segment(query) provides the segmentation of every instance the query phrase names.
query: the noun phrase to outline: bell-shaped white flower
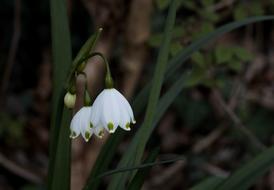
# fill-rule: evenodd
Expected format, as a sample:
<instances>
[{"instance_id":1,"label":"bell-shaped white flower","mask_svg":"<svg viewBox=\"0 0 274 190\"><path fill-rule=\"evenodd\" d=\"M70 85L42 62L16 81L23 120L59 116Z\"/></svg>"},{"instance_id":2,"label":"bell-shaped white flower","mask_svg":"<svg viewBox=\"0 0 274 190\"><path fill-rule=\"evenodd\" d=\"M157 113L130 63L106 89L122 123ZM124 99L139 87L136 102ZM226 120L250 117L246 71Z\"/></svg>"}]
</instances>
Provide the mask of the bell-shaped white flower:
<instances>
[{"instance_id":1,"label":"bell-shaped white flower","mask_svg":"<svg viewBox=\"0 0 274 190\"><path fill-rule=\"evenodd\" d=\"M70 137L74 139L74 138L78 137L80 133L86 142L89 140L92 135L94 131L93 127L90 124L90 116L92 108L91 106L87 107L83 107L76 113L72 119L70 126L71 133Z\"/></svg>"},{"instance_id":2,"label":"bell-shaped white flower","mask_svg":"<svg viewBox=\"0 0 274 190\"><path fill-rule=\"evenodd\" d=\"M129 131L130 129L130 123L135 123L135 121L132 109L130 105L124 96L114 88L110 88L102 91L95 100L93 104L93 109L91 113L91 122L93 126L102 127L103 127L108 131L111 133L114 133L118 126L119 126L125 130Z\"/></svg>"}]
</instances>

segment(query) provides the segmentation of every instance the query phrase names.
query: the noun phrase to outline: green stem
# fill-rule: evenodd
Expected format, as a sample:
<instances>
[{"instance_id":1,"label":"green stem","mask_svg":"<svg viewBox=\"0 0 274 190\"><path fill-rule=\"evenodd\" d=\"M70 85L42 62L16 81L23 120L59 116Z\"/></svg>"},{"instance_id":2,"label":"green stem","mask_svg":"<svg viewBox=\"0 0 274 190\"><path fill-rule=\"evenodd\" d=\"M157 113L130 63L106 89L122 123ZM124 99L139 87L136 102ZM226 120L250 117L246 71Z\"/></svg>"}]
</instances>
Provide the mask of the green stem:
<instances>
[{"instance_id":1,"label":"green stem","mask_svg":"<svg viewBox=\"0 0 274 190\"><path fill-rule=\"evenodd\" d=\"M73 76L75 73L80 74L78 73L82 73L82 71L86 66L88 58L89 59L95 56L99 56L102 59L106 66L106 72L105 83L105 87L109 89L112 88L113 88L113 80L112 78L110 69L109 64L106 58L102 53L98 52L94 52L80 59L79 60L75 65L73 68L71 73L69 77L69 81L67 85L67 90L69 91L73 91L75 88L74 82L75 84L74 76Z\"/></svg>"},{"instance_id":2,"label":"green stem","mask_svg":"<svg viewBox=\"0 0 274 190\"><path fill-rule=\"evenodd\" d=\"M75 92L75 81L73 76L75 75L76 71L82 71L85 67L86 63L82 64L83 62L83 57L85 61L86 59L87 61L86 57L90 55L93 55L89 53L93 51L95 45L97 42L101 34L103 29L101 28L98 29L98 30L84 45L73 61L73 63L70 71L68 75L67 80L65 87L66 89L72 93Z\"/></svg>"}]
</instances>

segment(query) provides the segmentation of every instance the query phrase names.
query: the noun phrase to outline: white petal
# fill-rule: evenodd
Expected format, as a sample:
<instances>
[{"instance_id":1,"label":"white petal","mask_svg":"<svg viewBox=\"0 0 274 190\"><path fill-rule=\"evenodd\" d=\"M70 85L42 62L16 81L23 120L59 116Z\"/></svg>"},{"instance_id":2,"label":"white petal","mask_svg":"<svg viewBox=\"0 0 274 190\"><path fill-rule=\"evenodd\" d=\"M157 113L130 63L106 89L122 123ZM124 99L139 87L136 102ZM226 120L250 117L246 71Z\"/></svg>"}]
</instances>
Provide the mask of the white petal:
<instances>
[{"instance_id":1,"label":"white petal","mask_svg":"<svg viewBox=\"0 0 274 190\"><path fill-rule=\"evenodd\" d=\"M118 91L115 89L114 88L114 92L117 98L118 96L120 100L120 101L126 109L130 117L131 121L133 124L137 122L135 121L132 109L129 103L125 97Z\"/></svg>"},{"instance_id":2,"label":"white petal","mask_svg":"<svg viewBox=\"0 0 274 190\"><path fill-rule=\"evenodd\" d=\"M83 107L82 109L81 107L82 113L80 120L81 134L83 138L84 138L86 142L87 141L89 140L93 133L93 131L90 127L90 116L92 108L90 107Z\"/></svg>"},{"instance_id":3,"label":"white petal","mask_svg":"<svg viewBox=\"0 0 274 190\"><path fill-rule=\"evenodd\" d=\"M119 106L117 101L116 100L114 95L113 94L113 90L115 89L106 89L105 91L103 103L103 115L102 122L104 126L110 133L114 133L118 126L120 117Z\"/></svg>"},{"instance_id":4,"label":"white petal","mask_svg":"<svg viewBox=\"0 0 274 190\"><path fill-rule=\"evenodd\" d=\"M102 91L97 97L94 102L92 107L93 107L91 114L91 122L93 126L97 126L99 123L102 116L102 111L104 96L105 91Z\"/></svg>"},{"instance_id":5,"label":"white petal","mask_svg":"<svg viewBox=\"0 0 274 190\"><path fill-rule=\"evenodd\" d=\"M94 127L94 133L97 137L102 138L104 135L104 129L102 125L101 125Z\"/></svg>"},{"instance_id":6,"label":"white petal","mask_svg":"<svg viewBox=\"0 0 274 190\"><path fill-rule=\"evenodd\" d=\"M125 130L129 131L130 129L130 116L125 105L124 104L124 103L119 96L115 93L114 95L116 96L116 101L118 102L119 106L120 117L119 122L119 126Z\"/></svg>"},{"instance_id":7,"label":"white petal","mask_svg":"<svg viewBox=\"0 0 274 190\"><path fill-rule=\"evenodd\" d=\"M75 114L71 122L70 129L71 127L71 138L76 138L81 132L81 134L86 141L88 141L92 134L92 131L89 126L90 121L90 117L91 107L83 107Z\"/></svg>"},{"instance_id":8,"label":"white petal","mask_svg":"<svg viewBox=\"0 0 274 190\"><path fill-rule=\"evenodd\" d=\"M80 125L80 120L81 114L80 110L73 116L70 126L71 133L70 137L73 138L77 138L75 137L79 136L81 130Z\"/></svg>"}]
</instances>

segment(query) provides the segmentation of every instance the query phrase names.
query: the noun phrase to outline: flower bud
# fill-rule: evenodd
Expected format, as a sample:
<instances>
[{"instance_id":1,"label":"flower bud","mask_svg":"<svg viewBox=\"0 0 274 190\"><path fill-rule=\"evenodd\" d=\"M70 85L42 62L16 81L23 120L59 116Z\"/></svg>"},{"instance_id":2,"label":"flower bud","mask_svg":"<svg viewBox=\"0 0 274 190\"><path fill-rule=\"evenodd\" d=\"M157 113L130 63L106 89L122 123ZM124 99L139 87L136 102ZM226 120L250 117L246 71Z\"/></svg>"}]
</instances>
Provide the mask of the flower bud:
<instances>
[{"instance_id":1,"label":"flower bud","mask_svg":"<svg viewBox=\"0 0 274 190\"><path fill-rule=\"evenodd\" d=\"M64 98L64 103L66 107L70 109L74 108L76 100L76 94L72 94L69 92L67 92Z\"/></svg>"}]
</instances>

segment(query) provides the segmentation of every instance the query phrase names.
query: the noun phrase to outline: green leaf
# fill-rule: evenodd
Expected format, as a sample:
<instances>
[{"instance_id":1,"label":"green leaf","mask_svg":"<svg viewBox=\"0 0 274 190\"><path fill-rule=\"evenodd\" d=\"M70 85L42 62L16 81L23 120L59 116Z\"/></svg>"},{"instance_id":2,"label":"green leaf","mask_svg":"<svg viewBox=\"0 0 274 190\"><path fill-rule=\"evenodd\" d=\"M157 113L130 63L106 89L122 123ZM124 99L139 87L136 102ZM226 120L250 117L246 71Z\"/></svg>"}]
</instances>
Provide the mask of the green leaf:
<instances>
[{"instance_id":1,"label":"green leaf","mask_svg":"<svg viewBox=\"0 0 274 190\"><path fill-rule=\"evenodd\" d=\"M191 190L212 190L216 188L221 182L223 182L224 179L220 177L217 177L213 176L215 177L210 177L204 180L190 189Z\"/></svg>"},{"instance_id":2,"label":"green leaf","mask_svg":"<svg viewBox=\"0 0 274 190\"><path fill-rule=\"evenodd\" d=\"M73 65L77 63L79 61L84 57L88 56L92 51L93 53L93 51L98 40L102 31L102 28L98 29L94 34L92 34L89 38L81 48L77 55L74 59L73 61Z\"/></svg>"},{"instance_id":3,"label":"green leaf","mask_svg":"<svg viewBox=\"0 0 274 190\"><path fill-rule=\"evenodd\" d=\"M171 0L156 0L156 4L159 10L163 10L167 8L168 8L169 4L170 6Z\"/></svg>"},{"instance_id":4,"label":"green leaf","mask_svg":"<svg viewBox=\"0 0 274 190\"><path fill-rule=\"evenodd\" d=\"M261 153L257 155L257 156L247 163L241 168L239 169L230 176L219 185L217 187L215 190L232 190L230 189L241 190L248 189L251 185L255 183L257 179L267 172L271 167L274 163L274 147L272 146Z\"/></svg>"},{"instance_id":5,"label":"green leaf","mask_svg":"<svg viewBox=\"0 0 274 190\"><path fill-rule=\"evenodd\" d=\"M176 157L172 159L164 160L160 161L152 162L147 163L136 166L127 167L115 169L114 170L110 170L106 172L105 172L98 176L98 178L101 178L106 176L113 175L118 173L122 173L128 171L137 170L146 169L144 168L149 168L156 165L161 165L170 163L175 162L181 160L185 160L185 157L181 156L176 156Z\"/></svg>"},{"instance_id":6,"label":"green leaf","mask_svg":"<svg viewBox=\"0 0 274 190\"><path fill-rule=\"evenodd\" d=\"M53 174L52 179L49 189L56 189L60 190L64 189L65 190L70 189L70 174L71 154L71 139L69 138L70 134L69 125L71 118L71 113L68 109L64 108L62 119L61 126L59 126L60 130L60 134L56 145L57 146L55 158L54 163L55 164L53 169L52 176Z\"/></svg>"},{"instance_id":7,"label":"green leaf","mask_svg":"<svg viewBox=\"0 0 274 190\"><path fill-rule=\"evenodd\" d=\"M205 65L206 60L204 56L201 52L197 51L198 52L193 53L191 57L192 61L197 64L197 66L201 67L202 68L206 65L206 63Z\"/></svg>"},{"instance_id":8,"label":"green leaf","mask_svg":"<svg viewBox=\"0 0 274 190\"><path fill-rule=\"evenodd\" d=\"M118 129L116 133L115 131L115 135L111 135L108 140L104 145L101 150L98 156L90 174L86 184L84 188L82 189L85 190L92 189L93 190L97 189L99 187L100 181L98 178L99 175L105 172L106 172L108 166L114 156L116 150L119 144L120 140L125 134L123 130Z\"/></svg>"},{"instance_id":9,"label":"green leaf","mask_svg":"<svg viewBox=\"0 0 274 190\"><path fill-rule=\"evenodd\" d=\"M236 72L240 72L242 70L243 66L242 62L238 60L232 60L232 61L228 63L228 67L232 70Z\"/></svg>"},{"instance_id":10,"label":"green leaf","mask_svg":"<svg viewBox=\"0 0 274 190\"><path fill-rule=\"evenodd\" d=\"M214 0L202 0L204 1L200 1L202 2L203 6L207 7L213 4L214 2Z\"/></svg>"},{"instance_id":11,"label":"green leaf","mask_svg":"<svg viewBox=\"0 0 274 190\"><path fill-rule=\"evenodd\" d=\"M180 42L173 42L170 47L170 50L171 56L174 56L183 48Z\"/></svg>"},{"instance_id":12,"label":"green leaf","mask_svg":"<svg viewBox=\"0 0 274 190\"><path fill-rule=\"evenodd\" d=\"M240 21L238 20L246 19L244 18L248 17L248 13L246 7L245 7L241 5L237 6L235 10L233 15L235 20Z\"/></svg>"},{"instance_id":13,"label":"green leaf","mask_svg":"<svg viewBox=\"0 0 274 190\"><path fill-rule=\"evenodd\" d=\"M51 121L50 138L50 154L48 182L48 187L51 189L69 189L70 183L70 145L68 121L69 115L66 111L64 114L65 118L62 120L61 119L63 107L62 106L62 101L63 87L66 80L67 74L69 69L71 65L71 48L70 35L68 23L66 4L66 0L50 0L51 18L52 38L53 60L53 101Z\"/></svg>"},{"instance_id":14,"label":"green leaf","mask_svg":"<svg viewBox=\"0 0 274 190\"><path fill-rule=\"evenodd\" d=\"M255 2L255 1L249 4L250 6L250 14L255 15L259 15L257 16L262 15L264 14L264 9L262 5L264 5L260 2Z\"/></svg>"},{"instance_id":15,"label":"green leaf","mask_svg":"<svg viewBox=\"0 0 274 190\"><path fill-rule=\"evenodd\" d=\"M175 22L176 14L176 10L178 5L180 1L178 0L174 0L170 6L165 28L165 31L163 40L162 45L159 52L156 65L155 72L152 82L148 104L144 121L144 123L139 129L137 133L131 143L127 152L123 156L121 160L118 165L118 167L126 167L140 163L143 152L146 144L153 129L152 125L156 110L161 88L163 83L166 66L168 61L169 49L172 36L172 30ZM127 172L120 174L116 174L112 179L110 184L108 187L109 190L113 190L117 189L118 190L125 189L125 184L127 180L130 175L131 174Z\"/></svg>"},{"instance_id":16,"label":"green leaf","mask_svg":"<svg viewBox=\"0 0 274 190\"><path fill-rule=\"evenodd\" d=\"M206 70L203 68L201 68L195 67L191 73L189 78L186 80L186 84L188 87L192 87L197 85L201 83L202 83L203 79L204 81Z\"/></svg>"},{"instance_id":17,"label":"green leaf","mask_svg":"<svg viewBox=\"0 0 274 190\"><path fill-rule=\"evenodd\" d=\"M145 178L148 174L151 168L152 167L148 167L142 170L138 170L138 171L133 178L130 183L127 189L130 190L137 190L141 189L143 184L145 180ZM161 149L157 148L150 152L147 158L144 163L150 163L155 161L159 152L159 150Z\"/></svg>"},{"instance_id":18,"label":"green leaf","mask_svg":"<svg viewBox=\"0 0 274 190\"><path fill-rule=\"evenodd\" d=\"M233 51L237 58L238 58L242 61L251 61L253 57L251 53L245 49L240 47L236 47L232 49L234 50Z\"/></svg>"},{"instance_id":19,"label":"green leaf","mask_svg":"<svg viewBox=\"0 0 274 190\"><path fill-rule=\"evenodd\" d=\"M214 31L214 25L210 22L206 22L202 23L202 24L200 28L200 30L195 33L194 32L193 38L196 39L197 39L205 35L206 34L210 33L210 32Z\"/></svg>"},{"instance_id":20,"label":"green leaf","mask_svg":"<svg viewBox=\"0 0 274 190\"><path fill-rule=\"evenodd\" d=\"M231 60L233 56L233 51L230 50L234 48L222 46L217 46L215 50L215 56L217 64L221 64L228 63L230 60L231 62Z\"/></svg>"}]
</instances>

